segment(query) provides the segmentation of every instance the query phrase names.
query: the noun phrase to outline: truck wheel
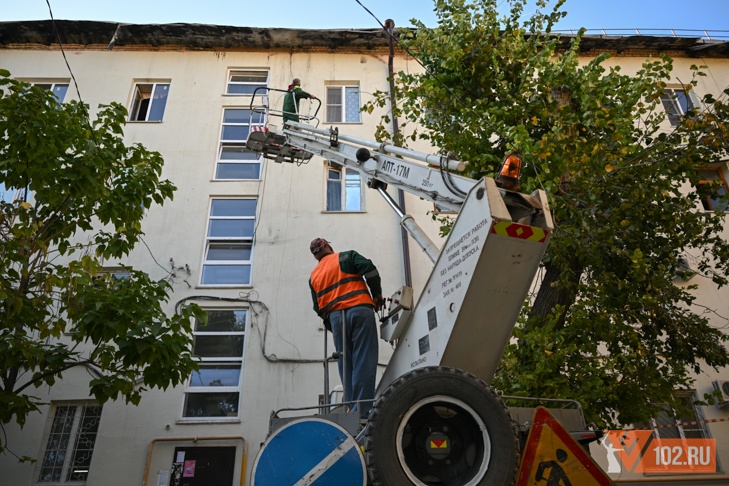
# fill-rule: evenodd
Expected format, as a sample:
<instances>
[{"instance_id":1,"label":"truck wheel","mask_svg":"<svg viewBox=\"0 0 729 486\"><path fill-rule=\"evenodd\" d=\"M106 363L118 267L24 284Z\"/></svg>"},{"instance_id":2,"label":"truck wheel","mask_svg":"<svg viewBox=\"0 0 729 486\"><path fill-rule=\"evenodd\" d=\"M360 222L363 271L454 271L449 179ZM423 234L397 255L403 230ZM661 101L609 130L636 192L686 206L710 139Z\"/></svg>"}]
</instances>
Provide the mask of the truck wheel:
<instances>
[{"instance_id":1,"label":"truck wheel","mask_svg":"<svg viewBox=\"0 0 729 486\"><path fill-rule=\"evenodd\" d=\"M458 486L511 485L515 479L519 463L516 429L503 402L487 384L473 375L458 369L445 367L427 367L412 371L392 383L379 398L374 405L365 434L366 461L373 486L399 486L410 484L421 486L438 485Z\"/></svg>"}]
</instances>

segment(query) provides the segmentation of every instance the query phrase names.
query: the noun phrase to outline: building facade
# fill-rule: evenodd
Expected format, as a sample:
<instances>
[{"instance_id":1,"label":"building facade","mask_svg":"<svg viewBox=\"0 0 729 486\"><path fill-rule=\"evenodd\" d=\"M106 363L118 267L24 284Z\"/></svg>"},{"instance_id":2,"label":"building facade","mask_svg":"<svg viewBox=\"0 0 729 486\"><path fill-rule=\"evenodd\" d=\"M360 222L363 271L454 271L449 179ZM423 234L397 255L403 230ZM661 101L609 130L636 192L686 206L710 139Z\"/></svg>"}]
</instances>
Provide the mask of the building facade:
<instances>
[{"instance_id":1,"label":"building facade","mask_svg":"<svg viewBox=\"0 0 729 486\"><path fill-rule=\"evenodd\" d=\"M121 102L130 110L125 139L161 153L166 161L163 175L178 187L174 200L161 207L150 208L144 221L145 241L124 261L108 262L109 272L119 272L122 264L145 270L155 279L169 279L175 290L168 309L193 301L208 311L210 324L195 330L195 351L202 367L182 387L147 392L137 407L114 401L99 405L88 395L88 369L70 370L56 387L34 391L48 403L20 429L12 424L6 431L15 453L39 459L34 463L19 463L12 456L0 456L0 471L7 484L167 485L184 464L208 464L213 482L188 484L248 484L253 461L267 433L270 411L319 404L324 400L324 357L334 346L312 307L307 280L315 262L307 245L315 237L326 237L336 250L355 249L373 260L381 273L385 295L402 286L407 262L417 296L433 266L412 240L404 251L398 217L374 190L369 192L357 174L317 157L300 166L263 161L244 148L250 127L265 122L250 106L264 102L281 107L282 93L261 96L265 88L286 89L294 77L302 79L302 87L322 100L317 116L321 127L338 127L342 133L371 140L383 112L365 113L358 110L377 91L388 91L388 36L381 30L320 31L192 25L121 25L100 22L62 21L52 22L12 22L0 24L0 68L9 70L13 77L49 87L62 100L81 99L94 110L100 103ZM729 83L728 51L725 44L678 38L612 39L596 38L582 43L586 59L603 49L620 53L607 62L620 65L624 72L636 72L644 58L660 50L675 56L675 82L665 104L671 117L695 101L682 87L699 55L711 74L699 80L696 93L720 93ZM697 429L718 441L722 471L729 466L729 408L696 407ZM433 205L408 194L405 207L437 241L438 225L429 219ZM725 290L716 290L706 278L698 282L699 304L728 313ZM712 389L714 381L729 383L729 370L697 377L696 399ZM421 69L417 62L398 51L394 61L395 71ZM728 177L726 164L718 160L707 168L707 178ZM392 352L385 342L380 343L380 373ZM335 365L328 365L332 389L340 382ZM302 113L314 113L319 103L302 101ZM58 47L56 28L79 91ZM417 143L413 148L427 152L436 151Z\"/></svg>"}]
</instances>

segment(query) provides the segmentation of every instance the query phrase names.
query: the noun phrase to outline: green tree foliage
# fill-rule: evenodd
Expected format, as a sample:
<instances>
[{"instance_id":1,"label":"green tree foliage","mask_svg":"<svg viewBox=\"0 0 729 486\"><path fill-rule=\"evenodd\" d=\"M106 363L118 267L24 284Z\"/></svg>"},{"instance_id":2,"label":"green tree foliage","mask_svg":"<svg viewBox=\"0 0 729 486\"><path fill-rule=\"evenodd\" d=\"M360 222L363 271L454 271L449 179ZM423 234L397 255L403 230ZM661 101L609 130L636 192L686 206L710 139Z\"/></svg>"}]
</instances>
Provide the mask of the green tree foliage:
<instances>
[{"instance_id":1,"label":"green tree foliage","mask_svg":"<svg viewBox=\"0 0 729 486\"><path fill-rule=\"evenodd\" d=\"M191 317L205 318L200 308L188 307L179 314L168 318L162 308L170 290L167 281L153 281L143 272L128 268L129 278L115 279L101 272L103 260L124 258L139 240L145 209L171 199L175 188L171 182L160 179L163 161L160 155L139 145L125 146L122 131L127 111L118 103L100 107L96 120L90 122L88 107L78 102L58 103L50 91L13 80L8 72L0 70L0 182L6 189L17 188L21 198L0 205L0 426L15 421L22 426L30 413L38 409L41 400L34 395L38 387L53 385L71 367L85 366L90 370L89 392L100 402L121 397L136 405L147 387L163 388L181 383L196 367L191 351Z\"/></svg>"},{"instance_id":2,"label":"green tree foliage","mask_svg":"<svg viewBox=\"0 0 729 486\"><path fill-rule=\"evenodd\" d=\"M435 1L439 25L431 30L419 23L415 35L402 35L404 45L427 69L422 73L398 73L396 87L399 104L392 113L407 120L406 136L395 142L422 138L470 163L471 176L494 175L504 156L514 149L522 152L526 165L522 184L527 190L544 189L548 193L556 227L543 267L541 286L515 331L516 342L507 349L495 384L510 394L578 399L585 405L588 419L603 424L628 424L647 419L655 413L654 403L671 403L673 390L692 386L692 372L729 365L724 333L709 324L706 313L694 304L693 286L674 283L682 253L698 255L692 266L717 285L727 284L729 246L722 236L724 215L698 210L700 197L717 193L718 186L702 185L702 195L689 189L700 181L695 169L726 157L729 113L725 92L716 98L706 95L701 111L690 112L673 130L667 130L660 98L672 71L672 60L666 56L647 58L635 75L622 74L619 67L606 64L610 54L601 54L591 60L579 56L582 31L568 42L550 34L553 26L564 14L561 0L551 9L542 1L536 3L542 10L522 21L525 1L510 0L511 12L500 19L495 0ZM388 106L386 93L379 93L366 109ZM694 66L692 79L681 80L689 91L704 72ZM379 136L387 136L385 127L380 127Z\"/></svg>"}]
</instances>

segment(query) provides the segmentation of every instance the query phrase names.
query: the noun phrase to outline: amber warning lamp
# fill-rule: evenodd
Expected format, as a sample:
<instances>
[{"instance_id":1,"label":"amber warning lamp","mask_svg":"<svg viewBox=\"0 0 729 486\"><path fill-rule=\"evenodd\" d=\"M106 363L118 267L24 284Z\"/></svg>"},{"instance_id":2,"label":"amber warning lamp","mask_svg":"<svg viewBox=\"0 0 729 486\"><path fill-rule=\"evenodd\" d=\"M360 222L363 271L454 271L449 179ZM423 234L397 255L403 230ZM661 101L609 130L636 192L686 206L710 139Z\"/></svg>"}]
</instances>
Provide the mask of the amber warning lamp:
<instances>
[{"instance_id":1,"label":"amber warning lamp","mask_svg":"<svg viewBox=\"0 0 729 486\"><path fill-rule=\"evenodd\" d=\"M520 180L522 168L522 163L521 154L518 152L512 152L506 157L502 163L498 174L495 179L497 186L510 191L520 191L521 189Z\"/></svg>"}]
</instances>

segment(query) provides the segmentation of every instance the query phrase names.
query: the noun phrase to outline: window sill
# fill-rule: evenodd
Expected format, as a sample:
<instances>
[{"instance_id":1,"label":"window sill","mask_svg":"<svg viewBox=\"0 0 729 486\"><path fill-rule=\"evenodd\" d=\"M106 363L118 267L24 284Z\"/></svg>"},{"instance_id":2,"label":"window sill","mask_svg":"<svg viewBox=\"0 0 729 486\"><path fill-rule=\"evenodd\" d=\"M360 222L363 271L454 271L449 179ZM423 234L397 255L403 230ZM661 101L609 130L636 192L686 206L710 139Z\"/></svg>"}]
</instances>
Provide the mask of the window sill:
<instances>
[{"instance_id":1,"label":"window sill","mask_svg":"<svg viewBox=\"0 0 729 486\"><path fill-rule=\"evenodd\" d=\"M365 124L361 121L357 122L331 122L325 121L324 124L329 125L361 125Z\"/></svg>"},{"instance_id":2,"label":"window sill","mask_svg":"<svg viewBox=\"0 0 729 486\"><path fill-rule=\"evenodd\" d=\"M210 182L262 182L262 179L258 178L260 179L211 179ZM261 162L256 162L259 163Z\"/></svg>"},{"instance_id":3,"label":"window sill","mask_svg":"<svg viewBox=\"0 0 729 486\"><path fill-rule=\"evenodd\" d=\"M200 284L195 286L196 289L248 289L253 288L253 285L249 283L250 284L232 284L228 285L222 284Z\"/></svg>"},{"instance_id":4,"label":"window sill","mask_svg":"<svg viewBox=\"0 0 729 486\"><path fill-rule=\"evenodd\" d=\"M364 214L368 212L366 210L350 211L328 211L324 210L320 212L322 213L320 214Z\"/></svg>"},{"instance_id":5,"label":"window sill","mask_svg":"<svg viewBox=\"0 0 729 486\"><path fill-rule=\"evenodd\" d=\"M175 421L175 425L187 425L220 424L237 424L241 423L240 417L221 417L217 418L211 417L206 418L200 418L180 419Z\"/></svg>"},{"instance_id":6,"label":"window sill","mask_svg":"<svg viewBox=\"0 0 729 486\"><path fill-rule=\"evenodd\" d=\"M127 120L126 124L160 124L164 122L162 120L158 121L150 121L132 120Z\"/></svg>"}]
</instances>

